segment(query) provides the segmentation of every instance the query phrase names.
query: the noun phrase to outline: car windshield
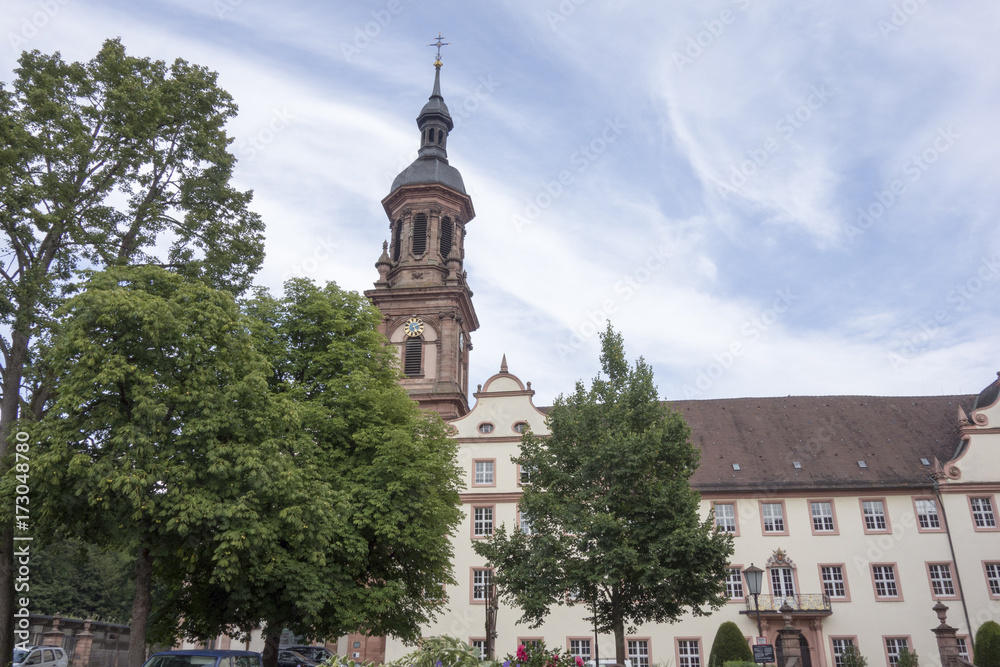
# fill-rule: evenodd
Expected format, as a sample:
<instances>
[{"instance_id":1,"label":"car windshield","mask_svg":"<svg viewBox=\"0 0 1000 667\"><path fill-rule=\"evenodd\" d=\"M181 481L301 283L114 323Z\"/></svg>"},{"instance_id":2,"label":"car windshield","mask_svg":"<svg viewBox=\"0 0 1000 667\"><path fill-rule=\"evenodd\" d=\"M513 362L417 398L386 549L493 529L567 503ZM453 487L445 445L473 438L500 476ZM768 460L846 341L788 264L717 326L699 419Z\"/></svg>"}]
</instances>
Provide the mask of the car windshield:
<instances>
[{"instance_id":1,"label":"car windshield","mask_svg":"<svg viewBox=\"0 0 1000 667\"><path fill-rule=\"evenodd\" d=\"M216 662L216 657L203 655L163 655L151 657L145 664L144 667L198 667L212 665Z\"/></svg>"},{"instance_id":2,"label":"car windshield","mask_svg":"<svg viewBox=\"0 0 1000 667\"><path fill-rule=\"evenodd\" d=\"M29 651L25 649L19 649L15 648L13 655L13 663L19 663L23 662L27 655L28 655Z\"/></svg>"}]
</instances>

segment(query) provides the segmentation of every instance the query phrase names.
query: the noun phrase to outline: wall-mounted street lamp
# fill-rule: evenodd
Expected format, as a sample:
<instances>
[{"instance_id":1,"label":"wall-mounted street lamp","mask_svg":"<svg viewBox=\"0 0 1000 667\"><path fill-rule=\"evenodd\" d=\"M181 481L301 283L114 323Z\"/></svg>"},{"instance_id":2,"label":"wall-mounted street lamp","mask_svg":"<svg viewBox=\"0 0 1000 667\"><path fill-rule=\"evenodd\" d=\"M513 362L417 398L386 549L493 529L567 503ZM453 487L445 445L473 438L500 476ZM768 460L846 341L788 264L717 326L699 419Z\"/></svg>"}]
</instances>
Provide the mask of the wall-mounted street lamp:
<instances>
[{"instance_id":1,"label":"wall-mounted street lamp","mask_svg":"<svg viewBox=\"0 0 1000 667\"><path fill-rule=\"evenodd\" d=\"M755 567L752 562L751 565L744 570L744 576L746 581L748 592L754 597L754 606L756 610L756 616L758 631L758 636L763 636L762 631L758 596L761 592L761 590L764 570Z\"/></svg>"}]
</instances>

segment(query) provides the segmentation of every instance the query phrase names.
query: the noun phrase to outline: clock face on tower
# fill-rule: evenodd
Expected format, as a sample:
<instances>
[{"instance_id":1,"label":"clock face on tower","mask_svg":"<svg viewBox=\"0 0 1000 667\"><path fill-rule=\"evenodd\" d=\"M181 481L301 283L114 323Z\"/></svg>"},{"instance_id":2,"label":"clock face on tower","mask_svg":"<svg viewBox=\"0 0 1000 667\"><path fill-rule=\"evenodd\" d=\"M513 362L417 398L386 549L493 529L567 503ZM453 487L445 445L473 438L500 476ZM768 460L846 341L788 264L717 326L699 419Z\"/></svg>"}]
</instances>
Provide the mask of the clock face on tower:
<instances>
[{"instance_id":1,"label":"clock face on tower","mask_svg":"<svg viewBox=\"0 0 1000 667\"><path fill-rule=\"evenodd\" d=\"M409 318L404 324L404 331L407 337L418 337L424 332L424 324L419 318Z\"/></svg>"}]
</instances>

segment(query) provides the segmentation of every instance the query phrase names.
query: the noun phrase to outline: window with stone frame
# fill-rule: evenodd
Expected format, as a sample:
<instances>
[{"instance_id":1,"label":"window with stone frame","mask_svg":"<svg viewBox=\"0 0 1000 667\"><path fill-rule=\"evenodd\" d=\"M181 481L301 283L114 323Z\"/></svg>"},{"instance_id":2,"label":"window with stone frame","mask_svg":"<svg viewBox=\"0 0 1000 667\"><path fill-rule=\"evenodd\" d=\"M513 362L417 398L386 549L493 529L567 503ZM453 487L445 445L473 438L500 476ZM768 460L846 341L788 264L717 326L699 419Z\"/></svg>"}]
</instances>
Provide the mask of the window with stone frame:
<instances>
[{"instance_id":1,"label":"window with stone frame","mask_svg":"<svg viewBox=\"0 0 1000 667\"><path fill-rule=\"evenodd\" d=\"M882 500L865 500L862 503L865 526L868 532L878 532L887 531L888 524L886 518L884 504Z\"/></svg>"},{"instance_id":2,"label":"window with stone frame","mask_svg":"<svg viewBox=\"0 0 1000 667\"><path fill-rule=\"evenodd\" d=\"M818 533L823 532L836 532L836 527L834 519L832 502L825 501L810 502L810 508L812 519L813 530Z\"/></svg>"},{"instance_id":3,"label":"window with stone frame","mask_svg":"<svg viewBox=\"0 0 1000 667\"><path fill-rule=\"evenodd\" d=\"M941 527L936 500L932 499L916 499L915 506L919 527L923 529L933 530Z\"/></svg>"},{"instance_id":4,"label":"window with stone frame","mask_svg":"<svg viewBox=\"0 0 1000 667\"><path fill-rule=\"evenodd\" d=\"M473 507L473 533L474 537L487 537L493 535L494 521L494 506L488 506L484 507Z\"/></svg>"},{"instance_id":5,"label":"window with stone frame","mask_svg":"<svg viewBox=\"0 0 1000 667\"><path fill-rule=\"evenodd\" d=\"M717 503L714 506L716 528L723 532L732 533L736 533L737 527L736 522L735 505L732 503Z\"/></svg>"},{"instance_id":6,"label":"window with stone frame","mask_svg":"<svg viewBox=\"0 0 1000 667\"><path fill-rule=\"evenodd\" d=\"M991 597L1000 597L1000 562L990 562L988 563L984 563L984 567L986 575L989 590Z\"/></svg>"},{"instance_id":7,"label":"window with stone frame","mask_svg":"<svg viewBox=\"0 0 1000 667\"><path fill-rule=\"evenodd\" d=\"M642 640L627 640L627 649L628 659L630 660L632 667L650 667L649 641L644 639Z\"/></svg>"},{"instance_id":8,"label":"window with stone frame","mask_svg":"<svg viewBox=\"0 0 1000 667\"><path fill-rule=\"evenodd\" d=\"M492 460L476 460L474 463L474 484L478 486L487 486L495 484L494 473L495 462Z\"/></svg>"},{"instance_id":9,"label":"window with stone frame","mask_svg":"<svg viewBox=\"0 0 1000 667\"><path fill-rule=\"evenodd\" d=\"M878 598L899 598L899 594L894 565L888 564L883 565L872 565L872 572L876 596Z\"/></svg>"},{"instance_id":10,"label":"window with stone frame","mask_svg":"<svg viewBox=\"0 0 1000 667\"><path fill-rule=\"evenodd\" d=\"M487 595L487 588L492 584L492 571L488 568L473 568L472 585L472 600L485 602Z\"/></svg>"},{"instance_id":11,"label":"window with stone frame","mask_svg":"<svg viewBox=\"0 0 1000 667\"><path fill-rule=\"evenodd\" d=\"M679 667L701 667L700 656L700 649L699 640L693 639L677 639L678 661Z\"/></svg>"},{"instance_id":12,"label":"window with stone frame","mask_svg":"<svg viewBox=\"0 0 1000 667\"><path fill-rule=\"evenodd\" d=\"M591 658L591 639L569 639L569 653L573 656L578 656L585 661L589 661Z\"/></svg>"},{"instance_id":13,"label":"window with stone frame","mask_svg":"<svg viewBox=\"0 0 1000 667\"><path fill-rule=\"evenodd\" d=\"M997 527L996 519L990 497L970 497L970 504L972 511L975 527L979 529L993 529Z\"/></svg>"},{"instance_id":14,"label":"window with stone frame","mask_svg":"<svg viewBox=\"0 0 1000 667\"><path fill-rule=\"evenodd\" d=\"M851 647L855 647L854 639L850 638L832 638L832 649L834 661L834 667L843 667L844 663L843 659L843 655L846 650Z\"/></svg>"},{"instance_id":15,"label":"window with stone frame","mask_svg":"<svg viewBox=\"0 0 1000 667\"><path fill-rule=\"evenodd\" d=\"M928 571L931 584L932 592L935 597L955 597L955 589L949 564L943 563L937 563L935 564L928 564Z\"/></svg>"},{"instance_id":16,"label":"window with stone frame","mask_svg":"<svg viewBox=\"0 0 1000 667\"><path fill-rule=\"evenodd\" d=\"M781 503L763 503L761 507L764 531L766 533L781 533L785 532L785 527L783 515L783 508Z\"/></svg>"},{"instance_id":17,"label":"window with stone frame","mask_svg":"<svg viewBox=\"0 0 1000 667\"><path fill-rule=\"evenodd\" d=\"M843 567L832 565L830 566L822 566L821 569L822 582L825 595L831 599L841 599L846 598L847 594L846 583L844 577Z\"/></svg>"},{"instance_id":18,"label":"window with stone frame","mask_svg":"<svg viewBox=\"0 0 1000 667\"><path fill-rule=\"evenodd\" d=\"M890 637L885 639L887 656L890 667L895 667L899 662L901 654L903 650L908 650L908 639L904 637Z\"/></svg>"},{"instance_id":19,"label":"window with stone frame","mask_svg":"<svg viewBox=\"0 0 1000 667\"><path fill-rule=\"evenodd\" d=\"M732 567L728 569L726 579L726 593L728 598L741 600L745 598L742 574L741 568L737 567Z\"/></svg>"}]
</instances>

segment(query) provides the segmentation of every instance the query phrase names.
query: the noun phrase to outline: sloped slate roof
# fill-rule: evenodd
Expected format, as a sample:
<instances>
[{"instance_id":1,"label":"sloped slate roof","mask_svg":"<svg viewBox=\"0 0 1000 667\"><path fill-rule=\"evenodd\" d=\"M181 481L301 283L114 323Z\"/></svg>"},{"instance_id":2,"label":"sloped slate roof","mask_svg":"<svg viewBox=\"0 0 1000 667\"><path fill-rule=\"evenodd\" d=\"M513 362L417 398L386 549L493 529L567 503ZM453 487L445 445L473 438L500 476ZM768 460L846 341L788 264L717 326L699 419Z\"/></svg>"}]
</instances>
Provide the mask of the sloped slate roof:
<instances>
[{"instance_id":1,"label":"sloped slate roof","mask_svg":"<svg viewBox=\"0 0 1000 667\"><path fill-rule=\"evenodd\" d=\"M922 464L920 459L947 461L954 457L959 446L958 406L969 411L977 397L971 395L919 397L833 396L794 396L775 398L746 398L671 401L667 403L681 414L692 429L691 442L702 450L701 465L692 478L692 485L701 491L774 493L786 490L818 490L897 488L929 488L931 468ZM866 468L859 467L858 460L865 461ZM551 408L540 408L547 414Z\"/></svg>"},{"instance_id":2,"label":"sloped slate roof","mask_svg":"<svg viewBox=\"0 0 1000 667\"><path fill-rule=\"evenodd\" d=\"M390 194L405 185L420 184L439 184L444 185L462 194L466 194L463 180L459 171L440 158L432 157L419 157L398 175L394 180L390 189Z\"/></svg>"},{"instance_id":3,"label":"sloped slate roof","mask_svg":"<svg viewBox=\"0 0 1000 667\"><path fill-rule=\"evenodd\" d=\"M670 404L683 415L692 430L692 442L702 450L701 464L691 481L700 490L722 491L727 490L861 489L880 487L929 487L931 468L922 464L920 459L948 461L955 455L959 442L957 412L960 405L968 409L975 396L899 397L847 396L812 397L794 396L782 398L753 398L677 401ZM740 471L733 470L733 464L740 464ZM866 468L859 467L858 461L865 461ZM802 469L794 468L797 460Z\"/></svg>"}]
</instances>

